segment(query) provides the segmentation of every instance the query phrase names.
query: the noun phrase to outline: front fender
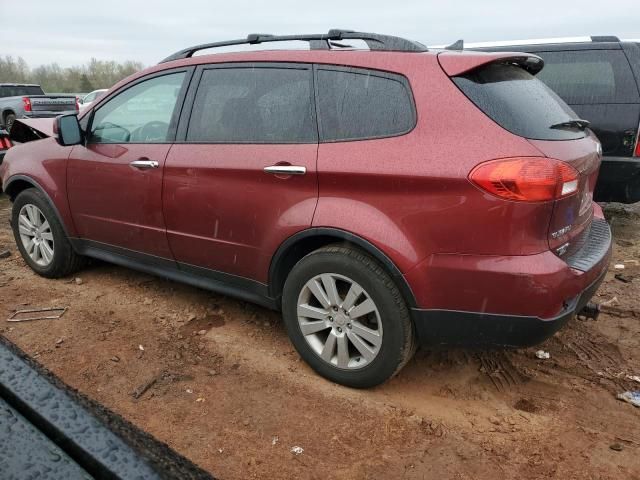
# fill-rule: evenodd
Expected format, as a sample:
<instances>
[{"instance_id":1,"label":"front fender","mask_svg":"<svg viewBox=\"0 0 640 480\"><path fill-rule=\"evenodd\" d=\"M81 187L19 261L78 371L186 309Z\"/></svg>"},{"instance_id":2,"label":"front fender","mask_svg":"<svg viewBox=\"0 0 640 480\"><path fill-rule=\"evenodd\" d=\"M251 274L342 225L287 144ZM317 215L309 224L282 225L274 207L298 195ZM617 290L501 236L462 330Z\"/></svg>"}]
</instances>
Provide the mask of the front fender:
<instances>
[{"instance_id":1,"label":"front fender","mask_svg":"<svg viewBox=\"0 0 640 480\"><path fill-rule=\"evenodd\" d=\"M68 203L66 185L66 173L67 159L73 147L62 147L52 138L45 139L14 146L7 152L0 170L0 177L2 177L2 190L14 198L22 189L32 187L40 190L47 198L54 209L67 235L71 237L76 236L76 233Z\"/></svg>"}]
</instances>

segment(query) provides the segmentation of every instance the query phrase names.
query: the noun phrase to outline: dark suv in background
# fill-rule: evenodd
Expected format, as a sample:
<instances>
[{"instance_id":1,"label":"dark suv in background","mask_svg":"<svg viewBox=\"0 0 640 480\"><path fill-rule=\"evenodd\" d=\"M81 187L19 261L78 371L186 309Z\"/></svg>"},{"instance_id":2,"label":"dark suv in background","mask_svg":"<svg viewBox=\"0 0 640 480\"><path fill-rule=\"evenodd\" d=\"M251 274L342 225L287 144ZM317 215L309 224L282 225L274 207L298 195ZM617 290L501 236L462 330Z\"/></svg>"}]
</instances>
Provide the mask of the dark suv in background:
<instances>
[{"instance_id":1,"label":"dark suv in background","mask_svg":"<svg viewBox=\"0 0 640 480\"><path fill-rule=\"evenodd\" d=\"M557 39L474 44L467 44L466 48L485 51L519 51L533 53L543 58L546 67L536 76L550 87L582 118L590 122L590 127L601 142L604 156L594 196L596 201L632 203L640 201L640 145L638 138L640 119L640 43L633 41L620 41L616 36L594 36L564 40Z\"/></svg>"}]
</instances>

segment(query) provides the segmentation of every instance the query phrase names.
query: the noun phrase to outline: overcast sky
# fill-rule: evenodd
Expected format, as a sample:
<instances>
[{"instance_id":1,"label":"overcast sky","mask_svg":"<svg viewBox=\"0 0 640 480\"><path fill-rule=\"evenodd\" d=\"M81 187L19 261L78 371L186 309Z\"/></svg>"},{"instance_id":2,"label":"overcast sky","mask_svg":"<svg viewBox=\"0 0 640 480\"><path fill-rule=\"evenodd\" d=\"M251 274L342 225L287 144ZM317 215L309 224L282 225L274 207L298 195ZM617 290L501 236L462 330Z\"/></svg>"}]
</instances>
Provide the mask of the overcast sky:
<instances>
[{"instance_id":1,"label":"overcast sky","mask_svg":"<svg viewBox=\"0 0 640 480\"><path fill-rule=\"evenodd\" d=\"M640 38L640 13L638 0L583 1L539 0L521 2L504 0L431 2L424 0L367 1L331 0L312 1L272 0L262 2L241 0L214 1L198 0L105 0L98 2L74 0L0 0L0 55L22 56L31 66L54 62L64 66L83 64L93 57L106 60L138 60L150 66L171 53L192 44L243 37L252 32L281 34L326 32L330 28L344 28L393 34L421 41L427 44L445 44L463 38L469 42L531 38L599 35L617 35L622 38Z\"/></svg>"}]
</instances>

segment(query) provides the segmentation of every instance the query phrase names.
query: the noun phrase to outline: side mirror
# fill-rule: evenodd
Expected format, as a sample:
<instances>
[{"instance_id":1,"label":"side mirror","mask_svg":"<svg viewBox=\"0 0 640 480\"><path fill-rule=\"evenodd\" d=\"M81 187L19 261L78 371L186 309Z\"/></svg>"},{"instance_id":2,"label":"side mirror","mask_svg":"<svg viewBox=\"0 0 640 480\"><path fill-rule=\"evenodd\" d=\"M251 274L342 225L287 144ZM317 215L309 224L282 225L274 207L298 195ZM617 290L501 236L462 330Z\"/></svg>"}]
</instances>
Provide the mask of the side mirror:
<instances>
[{"instance_id":1,"label":"side mirror","mask_svg":"<svg viewBox=\"0 0 640 480\"><path fill-rule=\"evenodd\" d=\"M62 146L69 146L81 144L83 140L83 136L77 116L74 114L70 114L66 115L63 115L56 117L54 125L54 131L57 135L57 142Z\"/></svg>"}]
</instances>

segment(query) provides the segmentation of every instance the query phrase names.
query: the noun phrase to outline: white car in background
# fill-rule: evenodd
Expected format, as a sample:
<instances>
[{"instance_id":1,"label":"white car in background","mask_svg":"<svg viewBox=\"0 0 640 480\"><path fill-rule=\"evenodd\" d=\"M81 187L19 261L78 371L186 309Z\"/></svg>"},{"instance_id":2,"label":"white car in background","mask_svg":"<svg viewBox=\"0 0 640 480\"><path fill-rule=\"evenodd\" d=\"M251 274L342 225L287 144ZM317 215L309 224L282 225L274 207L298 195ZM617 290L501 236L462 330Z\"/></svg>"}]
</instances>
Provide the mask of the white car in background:
<instances>
[{"instance_id":1,"label":"white car in background","mask_svg":"<svg viewBox=\"0 0 640 480\"><path fill-rule=\"evenodd\" d=\"M81 99L80 98L80 102L81 107L85 107L101 97L104 93L108 91L107 89L99 89L91 92L86 95Z\"/></svg>"}]
</instances>

